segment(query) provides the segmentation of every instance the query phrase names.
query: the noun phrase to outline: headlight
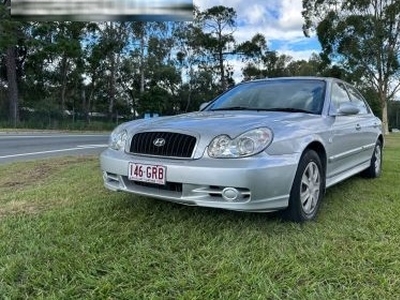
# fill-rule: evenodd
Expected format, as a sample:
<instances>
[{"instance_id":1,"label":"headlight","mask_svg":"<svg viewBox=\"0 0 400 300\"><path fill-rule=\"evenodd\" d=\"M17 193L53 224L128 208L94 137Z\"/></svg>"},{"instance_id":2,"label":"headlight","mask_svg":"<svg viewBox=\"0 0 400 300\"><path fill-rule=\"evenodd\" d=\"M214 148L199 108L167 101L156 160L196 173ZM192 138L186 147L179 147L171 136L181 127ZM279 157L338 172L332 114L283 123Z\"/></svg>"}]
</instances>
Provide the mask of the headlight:
<instances>
[{"instance_id":1,"label":"headlight","mask_svg":"<svg viewBox=\"0 0 400 300\"><path fill-rule=\"evenodd\" d=\"M208 156L215 158L232 158L245 157L253 155L261 152L271 143L272 139L272 131L267 128L258 128L244 133L237 137L232 139L227 135L220 135L213 139L208 147Z\"/></svg>"},{"instance_id":2,"label":"headlight","mask_svg":"<svg viewBox=\"0 0 400 300\"><path fill-rule=\"evenodd\" d=\"M126 130L119 127L118 127L111 133L109 141L109 148L116 150L124 150L128 135Z\"/></svg>"}]
</instances>

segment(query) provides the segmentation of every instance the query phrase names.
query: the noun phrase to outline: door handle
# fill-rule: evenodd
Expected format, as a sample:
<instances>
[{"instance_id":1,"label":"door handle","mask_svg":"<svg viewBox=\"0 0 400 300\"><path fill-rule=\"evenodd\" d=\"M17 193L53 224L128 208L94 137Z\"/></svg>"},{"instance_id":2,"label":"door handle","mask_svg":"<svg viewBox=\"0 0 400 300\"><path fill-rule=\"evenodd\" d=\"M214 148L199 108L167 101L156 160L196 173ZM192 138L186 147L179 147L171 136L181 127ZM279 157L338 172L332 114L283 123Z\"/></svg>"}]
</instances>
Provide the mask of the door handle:
<instances>
[{"instance_id":1,"label":"door handle","mask_svg":"<svg viewBox=\"0 0 400 300\"><path fill-rule=\"evenodd\" d=\"M356 128L357 131L361 130L361 128L360 124L358 124L357 123Z\"/></svg>"}]
</instances>

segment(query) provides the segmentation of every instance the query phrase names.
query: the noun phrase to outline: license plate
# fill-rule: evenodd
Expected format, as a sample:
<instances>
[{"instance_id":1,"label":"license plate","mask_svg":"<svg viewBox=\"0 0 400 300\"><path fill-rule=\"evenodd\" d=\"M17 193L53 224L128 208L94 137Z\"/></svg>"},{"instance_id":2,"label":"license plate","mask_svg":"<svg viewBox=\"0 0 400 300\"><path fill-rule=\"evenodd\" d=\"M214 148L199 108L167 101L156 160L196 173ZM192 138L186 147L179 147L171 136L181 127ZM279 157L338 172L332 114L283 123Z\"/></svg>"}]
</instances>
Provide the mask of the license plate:
<instances>
[{"instance_id":1,"label":"license plate","mask_svg":"<svg viewBox=\"0 0 400 300\"><path fill-rule=\"evenodd\" d=\"M164 185L166 181L166 167L158 165L150 165L130 162L128 169L128 176L129 180L148 182L157 184Z\"/></svg>"}]
</instances>

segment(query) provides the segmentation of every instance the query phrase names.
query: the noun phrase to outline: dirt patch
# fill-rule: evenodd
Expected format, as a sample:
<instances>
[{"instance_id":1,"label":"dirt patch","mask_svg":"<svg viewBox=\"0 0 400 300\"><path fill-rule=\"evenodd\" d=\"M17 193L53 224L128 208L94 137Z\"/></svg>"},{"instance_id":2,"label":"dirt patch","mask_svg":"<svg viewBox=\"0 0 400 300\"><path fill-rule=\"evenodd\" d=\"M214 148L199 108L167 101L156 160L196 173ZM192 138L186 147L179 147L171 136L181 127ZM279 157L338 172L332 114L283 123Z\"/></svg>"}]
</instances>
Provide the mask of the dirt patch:
<instances>
[{"instance_id":1,"label":"dirt patch","mask_svg":"<svg viewBox=\"0 0 400 300\"><path fill-rule=\"evenodd\" d=\"M5 170L5 172L1 172L0 183L0 189L11 189L15 190L29 186L31 186L44 181L49 178L56 173L62 170L63 167L81 163L89 159L86 157L81 157L69 157L61 159L51 159L39 162L19 163L17 165L13 165L10 169Z\"/></svg>"},{"instance_id":2,"label":"dirt patch","mask_svg":"<svg viewBox=\"0 0 400 300\"><path fill-rule=\"evenodd\" d=\"M19 199L19 195L23 195L23 189L41 184L47 185L54 177L59 175L65 168L69 168L98 158L91 156L79 156L77 157L70 157L44 160L40 161L21 163L17 163L4 168L0 168L0 218L10 215L23 214L34 215L50 209L55 206L60 206L67 205L71 202L69 198L60 198L55 195L53 200L49 194L50 199L46 196L44 197L35 195L34 190L32 195L20 196L24 199ZM3 203L1 203L1 193L9 200L3 199Z\"/></svg>"},{"instance_id":3,"label":"dirt patch","mask_svg":"<svg viewBox=\"0 0 400 300\"><path fill-rule=\"evenodd\" d=\"M0 207L0 218L1 218L8 215L12 215L20 213L29 214L35 214L45 209L45 207L41 207L40 205L32 204L28 203L24 201L13 201L5 204Z\"/></svg>"},{"instance_id":4,"label":"dirt patch","mask_svg":"<svg viewBox=\"0 0 400 300\"><path fill-rule=\"evenodd\" d=\"M29 215L34 215L38 214L55 207L55 203L51 202L43 203L32 203L25 201L11 201L0 206L0 219L7 216L20 214ZM57 202L57 207L62 207L63 205L67 205L67 201Z\"/></svg>"},{"instance_id":5,"label":"dirt patch","mask_svg":"<svg viewBox=\"0 0 400 300\"><path fill-rule=\"evenodd\" d=\"M15 174L9 174L11 175L0 182L0 188L15 188L24 187L27 185L32 185L38 182L42 181L50 176L56 168L56 167L49 164L45 164L43 165L39 165L24 170L20 170Z\"/></svg>"}]
</instances>

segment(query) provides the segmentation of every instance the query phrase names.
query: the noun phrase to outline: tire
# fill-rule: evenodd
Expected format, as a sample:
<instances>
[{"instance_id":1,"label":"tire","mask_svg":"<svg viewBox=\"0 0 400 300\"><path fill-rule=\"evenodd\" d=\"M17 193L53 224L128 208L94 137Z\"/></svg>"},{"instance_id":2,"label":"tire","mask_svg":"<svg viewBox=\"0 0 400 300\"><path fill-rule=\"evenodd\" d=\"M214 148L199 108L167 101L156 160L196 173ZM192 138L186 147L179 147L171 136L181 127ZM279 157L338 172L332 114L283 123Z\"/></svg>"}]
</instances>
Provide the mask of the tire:
<instances>
[{"instance_id":1,"label":"tire","mask_svg":"<svg viewBox=\"0 0 400 300\"><path fill-rule=\"evenodd\" d=\"M283 213L284 219L300 223L307 221L314 220L319 209L321 201L325 192L325 175L320 158L316 152L312 150L307 150L301 157L291 190L288 208Z\"/></svg>"},{"instance_id":2,"label":"tire","mask_svg":"<svg viewBox=\"0 0 400 300\"><path fill-rule=\"evenodd\" d=\"M375 145L373 153L370 162L370 166L360 174L365 177L370 178L376 178L380 176L382 168L382 144L380 140L378 140Z\"/></svg>"}]
</instances>

